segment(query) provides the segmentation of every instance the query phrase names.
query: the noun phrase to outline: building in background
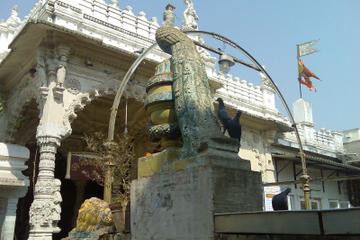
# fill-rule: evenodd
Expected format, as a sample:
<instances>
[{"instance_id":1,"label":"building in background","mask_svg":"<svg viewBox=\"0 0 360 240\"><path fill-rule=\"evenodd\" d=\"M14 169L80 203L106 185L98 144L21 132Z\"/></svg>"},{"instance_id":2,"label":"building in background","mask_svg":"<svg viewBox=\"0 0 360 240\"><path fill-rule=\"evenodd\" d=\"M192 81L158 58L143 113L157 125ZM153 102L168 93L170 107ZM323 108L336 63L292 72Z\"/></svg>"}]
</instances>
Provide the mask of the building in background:
<instances>
[{"instance_id":1,"label":"building in background","mask_svg":"<svg viewBox=\"0 0 360 240\"><path fill-rule=\"evenodd\" d=\"M80 203L92 196L102 197L102 188L89 181L65 178L67 153L83 151L85 147L82 137L87 133L106 130L113 98L120 82L141 49L146 48L155 42L155 32L159 25L156 18L147 19L145 12L134 13L132 8L99 0L77 0L71 1L50 0L38 1L27 17L21 21L17 16L17 8L13 9L9 20L0 24L0 85L3 109L0 114L0 141L24 145L30 149L30 159L27 163L26 174L30 181L27 194L17 205L17 221L15 231L16 239L26 239L30 230L32 237L44 237L54 235L54 239L65 237L74 226ZM289 186L293 190L289 198L292 209L302 209L302 195L301 184L293 184L301 172L297 143L289 122L278 109L275 102L275 93L268 79L261 74L261 85L256 85L229 74L220 74L216 69L216 59L203 49L199 49L206 65L211 87L215 97L222 97L232 115L239 109L243 111L241 122L243 127L240 156L251 163L252 170L261 172L264 185L264 210L270 210L269 199L283 188ZM340 156L346 155L341 134L323 129L315 131L310 103L300 99L294 105L294 111L306 152L311 178L339 177L358 173L359 168L341 160ZM125 112L127 108L129 134L134 140L137 157L143 156L145 152L153 152L157 145L147 140L144 130L147 124L147 118L143 107L147 82L154 73L155 66L169 56L156 47L137 71L132 81L128 84L118 112L117 129L123 132ZM312 182L312 209L349 207L350 198L346 181ZM62 197L61 216L59 210L59 190Z\"/></svg>"},{"instance_id":2,"label":"building in background","mask_svg":"<svg viewBox=\"0 0 360 240\"><path fill-rule=\"evenodd\" d=\"M360 130L359 128L355 128L355 129L346 130L342 132L344 137L343 139L344 145L344 147L349 156L352 156L352 163L357 164L357 165L360 164L360 161L356 161L360 159Z\"/></svg>"},{"instance_id":3,"label":"building in background","mask_svg":"<svg viewBox=\"0 0 360 240\"><path fill-rule=\"evenodd\" d=\"M348 164L344 159L347 153L345 152L342 133L331 131L325 129L315 130L311 104L303 99L298 99L293 105L293 114L299 130L306 156L308 171L312 179L311 186L311 209L318 209L347 208L351 206L347 186L347 176L358 174L358 167ZM283 188L290 187L292 190L289 196L290 209L297 210L304 209L304 203L302 185L293 183L287 184L286 182L300 180L299 178L302 172L297 143L294 132L287 132L278 137L272 145L272 157L275 167L275 172L274 174L276 182L284 182L281 186ZM279 187L269 184L265 188L265 196L267 190L272 191Z\"/></svg>"}]
</instances>

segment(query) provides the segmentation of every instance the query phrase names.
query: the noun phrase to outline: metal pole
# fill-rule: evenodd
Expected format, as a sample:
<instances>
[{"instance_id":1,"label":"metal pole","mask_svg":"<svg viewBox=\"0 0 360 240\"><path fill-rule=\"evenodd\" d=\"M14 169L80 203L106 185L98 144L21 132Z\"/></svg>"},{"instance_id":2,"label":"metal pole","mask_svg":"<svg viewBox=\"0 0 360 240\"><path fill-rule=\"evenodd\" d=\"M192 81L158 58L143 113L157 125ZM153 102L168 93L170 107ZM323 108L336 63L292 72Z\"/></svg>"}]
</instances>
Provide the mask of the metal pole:
<instances>
[{"instance_id":1,"label":"metal pole","mask_svg":"<svg viewBox=\"0 0 360 240\"><path fill-rule=\"evenodd\" d=\"M239 50L252 61L255 66L260 69L263 74L265 74L272 84L287 112L295 132L296 137L299 147L299 154L301 159L302 173L301 180L302 178L304 196L305 204L305 209L310 209L310 177L307 172L306 162L305 155L299 133L293 116L284 97L275 83L265 69L259 64L255 58L239 45L231 40L219 34L211 32L203 31L197 31L186 31L186 33L191 33L204 34L210 36L223 42Z\"/></svg>"},{"instance_id":2,"label":"metal pole","mask_svg":"<svg viewBox=\"0 0 360 240\"><path fill-rule=\"evenodd\" d=\"M113 173L115 164L114 163L114 154L113 150L113 146L117 144L112 141L108 141L104 143L104 147L105 147L107 153L105 157L106 162L105 163L106 167L105 169L104 184L103 200L111 204L112 195L112 191Z\"/></svg>"},{"instance_id":3,"label":"metal pole","mask_svg":"<svg viewBox=\"0 0 360 240\"><path fill-rule=\"evenodd\" d=\"M298 80L299 88L300 98L302 98L302 93L301 78L301 74L299 70L300 53L299 45L295 45L297 46L297 60L298 76Z\"/></svg>"},{"instance_id":4,"label":"metal pole","mask_svg":"<svg viewBox=\"0 0 360 240\"><path fill-rule=\"evenodd\" d=\"M108 134L107 142L104 144L106 148L107 154L106 161L107 159L106 166L106 171L104 179L104 194L103 196L105 201L109 203L111 202L112 186L113 177L114 159L114 155L112 149L113 144L115 144L113 140L114 140L114 135L116 119L117 113L121 98L128 82L139 65L144 60L146 56L153 48L157 46L157 43L154 43L139 56L134 62L128 70L121 82L116 94L111 110L109 121ZM125 124L125 131L127 131L127 120ZM126 103L126 109L127 105ZM126 110L127 115L127 109Z\"/></svg>"},{"instance_id":5,"label":"metal pole","mask_svg":"<svg viewBox=\"0 0 360 240\"><path fill-rule=\"evenodd\" d=\"M145 58L148 53L154 48L158 45L155 43L152 45L141 54L134 62L128 70L121 82L116 94L111 110L111 113L109 121L108 134L108 141L113 141L114 137L115 124L116 120L117 112L120 102L122 96L126 86L128 82L139 65Z\"/></svg>"},{"instance_id":6,"label":"metal pole","mask_svg":"<svg viewBox=\"0 0 360 240\"><path fill-rule=\"evenodd\" d=\"M125 122L124 126L125 124L124 132L125 136L128 132L128 99L126 95L125 104Z\"/></svg>"}]
</instances>

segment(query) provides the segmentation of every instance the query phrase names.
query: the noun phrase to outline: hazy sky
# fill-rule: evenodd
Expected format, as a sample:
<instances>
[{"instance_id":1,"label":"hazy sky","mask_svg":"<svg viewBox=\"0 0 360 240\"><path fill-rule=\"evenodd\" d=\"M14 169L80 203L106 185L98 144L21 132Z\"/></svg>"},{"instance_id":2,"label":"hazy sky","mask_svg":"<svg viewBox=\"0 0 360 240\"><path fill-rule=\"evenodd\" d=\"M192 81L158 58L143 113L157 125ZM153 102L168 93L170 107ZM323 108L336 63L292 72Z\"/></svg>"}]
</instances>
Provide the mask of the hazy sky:
<instances>
[{"instance_id":1,"label":"hazy sky","mask_svg":"<svg viewBox=\"0 0 360 240\"><path fill-rule=\"evenodd\" d=\"M279 0L193 0L199 19L199 29L217 32L230 38L238 43L247 50L263 64L283 92L290 105L299 97L297 78L296 49L296 44L314 39L321 39L316 47L321 51L303 58L304 64L320 77L321 81L313 80L318 91L314 93L303 88L303 97L312 103L314 120L316 128L326 128L334 130L341 130L360 127L360 111L359 106L360 80L356 69L359 67L360 45L360 0L303 0L299 1ZM170 2L176 6L177 23L181 24L184 5L182 0L120 0L119 4L122 9L127 5L131 5L135 14L142 10L146 12L148 17L156 16L161 23L163 10L166 4ZM0 19L6 19L9 15L11 7L16 4L19 6L20 16L25 16L36 0L0 0ZM243 67L237 67L232 71L242 79L258 84L259 80L258 74ZM277 106L281 108L280 101L277 101ZM65 1L71 3L71 0Z\"/></svg>"}]
</instances>

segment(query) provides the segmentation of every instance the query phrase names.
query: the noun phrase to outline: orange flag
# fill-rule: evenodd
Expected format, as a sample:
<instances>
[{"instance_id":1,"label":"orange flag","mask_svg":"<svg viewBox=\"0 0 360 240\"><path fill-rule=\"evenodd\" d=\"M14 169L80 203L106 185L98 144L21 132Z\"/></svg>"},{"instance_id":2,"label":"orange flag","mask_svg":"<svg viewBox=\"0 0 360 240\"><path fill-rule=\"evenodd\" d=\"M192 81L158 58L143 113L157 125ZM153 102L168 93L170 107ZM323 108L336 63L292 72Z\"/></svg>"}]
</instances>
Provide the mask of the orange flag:
<instances>
[{"instance_id":1,"label":"orange flag","mask_svg":"<svg viewBox=\"0 0 360 240\"><path fill-rule=\"evenodd\" d=\"M316 89L313 84L311 80L310 81L310 77L313 77L319 80L321 79L317 76L310 70L306 67L301 59L299 59L298 64L298 68L299 74L302 78L300 81L300 83L306 86L310 91L315 91L316 93Z\"/></svg>"},{"instance_id":2,"label":"orange flag","mask_svg":"<svg viewBox=\"0 0 360 240\"><path fill-rule=\"evenodd\" d=\"M317 76L310 70L306 67L301 59L300 59L298 63L299 67L298 67L300 75L308 78L313 77L319 80L321 79Z\"/></svg>"},{"instance_id":3,"label":"orange flag","mask_svg":"<svg viewBox=\"0 0 360 240\"><path fill-rule=\"evenodd\" d=\"M309 79L311 78L305 77L303 78L305 79L301 79L300 82L300 83L304 85L311 91L317 92L316 91L316 89L313 84L311 80Z\"/></svg>"}]
</instances>

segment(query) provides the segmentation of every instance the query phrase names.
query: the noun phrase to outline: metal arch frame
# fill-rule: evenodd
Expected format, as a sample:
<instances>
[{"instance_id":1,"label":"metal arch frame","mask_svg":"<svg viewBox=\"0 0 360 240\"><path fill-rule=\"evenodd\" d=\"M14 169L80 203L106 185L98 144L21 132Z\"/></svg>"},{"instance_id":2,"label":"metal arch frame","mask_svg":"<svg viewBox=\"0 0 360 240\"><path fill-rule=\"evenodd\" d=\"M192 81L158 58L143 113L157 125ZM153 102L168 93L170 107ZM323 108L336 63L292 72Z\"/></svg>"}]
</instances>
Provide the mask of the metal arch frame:
<instances>
[{"instance_id":1,"label":"metal arch frame","mask_svg":"<svg viewBox=\"0 0 360 240\"><path fill-rule=\"evenodd\" d=\"M111 112L109 120L108 132L107 141L104 143L107 153L105 165L106 165L106 170L104 178L104 189L103 198L106 202L111 203L112 184L112 180L114 163L114 157L112 153L112 147L114 143L114 136L116 119L117 113L121 98L126 87L130 79L140 64L145 58L150 51L157 46L157 43L154 43L144 51L137 58L128 70L120 84L120 85L116 93L115 98L113 104L111 108Z\"/></svg>"},{"instance_id":2,"label":"metal arch frame","mask_svg":"<svg viewBox=\"0 0 360 240\"><path fill-rule=\"evenodd\" d=\"M193 30L195 31L185 31L186 34L194 33L207 35L212 37L225 43L237 49L250 59L255 66L269 79L273 86L287 112L293 127L295 131L295 133L299 147L299 152L301 160L302 170L303 173L301 177L303 181L303 189L304 193L305 205L306 209L310 209L310 188L309 184L310 180L310 176L308 175L307 170L304 150L296 124L293 116L284 97L278 87L267 72L259 63L255 58L239 45L235 42L226 37L219 34L213 32L203 31ZM155 43L147 48L135 61L131 66L127 72L122 80L118 89L111 109L111 113L109 121L108 136L108 142L112 142L114 139L115 123L118 109L122 95L129 80L140 64L145 58L150 51L158 45Z\"/></svg>"},{"instance_id":3,"label":"metal arch frame","mask_svg":"<svg viewBox=\"0 0 360 240\"><path fill-rule=\"evenodd\" d=\"M149 47L145 50L138 57L131 66L123 78L118 89L111 109L111 113L109 121L108 134L108 141L113 141L114 139L115 125L117 113L121 98L128 82L140 64L145 58L149 52L159 44L155 43Z\"/></svg>"}]
</instances>

